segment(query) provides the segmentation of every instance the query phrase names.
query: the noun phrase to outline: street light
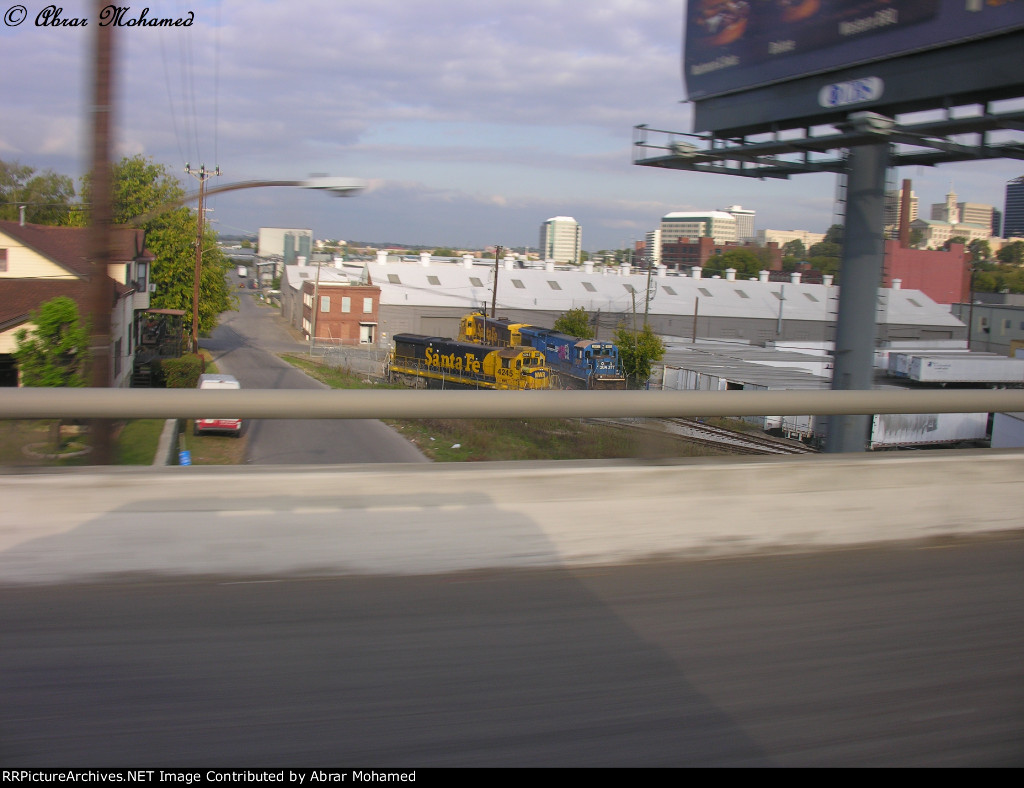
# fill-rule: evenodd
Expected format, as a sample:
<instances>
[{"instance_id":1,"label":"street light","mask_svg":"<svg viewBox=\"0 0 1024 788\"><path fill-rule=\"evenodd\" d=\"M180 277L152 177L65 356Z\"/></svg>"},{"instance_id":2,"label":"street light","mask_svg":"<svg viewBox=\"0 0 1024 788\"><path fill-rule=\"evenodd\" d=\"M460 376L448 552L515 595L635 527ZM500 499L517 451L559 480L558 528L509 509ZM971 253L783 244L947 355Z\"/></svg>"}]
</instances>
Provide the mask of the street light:
<instances>
[{"instance_id":1,"label":"street light","mask_svg":"<svg viewBox=\"0 0 1024 788\"><path fill-rule=\"evenodd\" d=\"M129 220L129 224L135 226L141 225L161 214L197 200L199 207L196 256L194 275L191 338L192 352L198 352L198 306L199 302L204 219L203 206L205 199L213 195L248 189L283 186L327 191L335 196L351 196L367 187L367 181L358 178L321 176L312 177L302 180L251 180L205 189L206 180L220 174L219 166L213 171L207 171L203 165L195 172L186 164L186 172L197 177L200 183L199 191L161 205L146 213Z\"/></svg>"}]
</instances>

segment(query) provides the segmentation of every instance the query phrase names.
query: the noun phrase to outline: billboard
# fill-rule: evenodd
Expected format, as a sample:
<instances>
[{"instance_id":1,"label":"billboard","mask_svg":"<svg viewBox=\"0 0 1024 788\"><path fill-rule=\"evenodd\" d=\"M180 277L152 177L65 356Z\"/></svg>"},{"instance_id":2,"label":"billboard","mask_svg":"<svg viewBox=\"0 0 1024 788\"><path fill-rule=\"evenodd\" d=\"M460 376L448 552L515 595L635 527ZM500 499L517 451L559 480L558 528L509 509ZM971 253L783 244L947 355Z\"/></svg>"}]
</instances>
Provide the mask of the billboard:
<instances>
[{"instance_id":1,"label":"billboard","mask_svg":"<svg viewBox=\"0 0 1024 788\"><path fill-rule=\"evenodd\" d=\"M1024 0L688 0L683 61L684 82L691 102L789 80L1003 34L1024 27Z\"/></svg>"}]
</instances>

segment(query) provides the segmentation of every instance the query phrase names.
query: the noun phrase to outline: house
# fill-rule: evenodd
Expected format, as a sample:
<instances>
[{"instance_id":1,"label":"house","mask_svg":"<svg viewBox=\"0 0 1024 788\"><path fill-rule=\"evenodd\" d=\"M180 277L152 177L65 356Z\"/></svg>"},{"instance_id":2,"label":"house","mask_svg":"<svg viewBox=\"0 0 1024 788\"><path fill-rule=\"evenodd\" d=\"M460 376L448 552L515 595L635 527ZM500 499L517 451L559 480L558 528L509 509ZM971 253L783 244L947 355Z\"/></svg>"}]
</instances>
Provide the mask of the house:
<instances>
[{"instance_id":1,"label":"house","mask_svg":"<svg viewBox=\"0 0 1024 788\"><path fill-rule=\"evenodd\" d=\"M0 385L17 386L16 365L13 354L17 347L16 334L18 330L31 327L31 313L44 303L59 296L67 296L75 300L83 317L92 313L95 289L90 285L94 272L89 252L89 228L25 224L13 221L0 221ZM110 387L128 386L131 378L134 354L139 344L143 312L149 308L149 276L154 257L145 248L144 231L134 228L116 228L113 235L113 249L107 273L115 284L111 308L111 352Z\"/></svg>"}]
</instances>

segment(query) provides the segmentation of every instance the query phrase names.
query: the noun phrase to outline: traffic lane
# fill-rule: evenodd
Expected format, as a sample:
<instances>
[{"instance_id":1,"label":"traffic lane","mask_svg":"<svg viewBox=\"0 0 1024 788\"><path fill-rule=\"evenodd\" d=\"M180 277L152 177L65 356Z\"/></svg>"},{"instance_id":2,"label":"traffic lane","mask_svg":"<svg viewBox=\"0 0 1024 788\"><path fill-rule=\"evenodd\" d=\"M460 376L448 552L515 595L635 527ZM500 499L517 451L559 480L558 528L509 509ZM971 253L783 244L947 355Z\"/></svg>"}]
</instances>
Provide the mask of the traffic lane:
<instances>
[{"instance_id":1,"label":"traffic lane","mask_svg":"<svg viewBox=\"0 0 1024 788\"><path fill-rule=\"evenodd\" d=\"M409 462L428 462L427 458L412 444L382 422L374 420L290 420L251 420L244 426L248 437L246 463L259 465L276 464L327 464ZM329 387L315 380L265 349L262 343L273 341L275 346L301 350L301 346L282 344L286 332L279 324L277 311L258 306L243 297L242 312L232 314L216 329L212 338L205 341L221 371L234 375L245 389L325 389Z\"/></svg>"},{"instance_id":2,"label":"traffic lane","mask_svg":"<svg viewBox=\"0 0 1024 788\"><path fill-rule=\"evenodd\" d=\"M471 766L803 765L814 766L1022 765L1022 565L1024 541L1017 537L783 556L696 562L669 562L574 571L476 572L425 577L360 577L252 582L214 578L105 585L0 588L0 698L0 759L5 765L92 766L187 766L202 762L228 766L340 765Z\"/></svg>"}]
</instances>

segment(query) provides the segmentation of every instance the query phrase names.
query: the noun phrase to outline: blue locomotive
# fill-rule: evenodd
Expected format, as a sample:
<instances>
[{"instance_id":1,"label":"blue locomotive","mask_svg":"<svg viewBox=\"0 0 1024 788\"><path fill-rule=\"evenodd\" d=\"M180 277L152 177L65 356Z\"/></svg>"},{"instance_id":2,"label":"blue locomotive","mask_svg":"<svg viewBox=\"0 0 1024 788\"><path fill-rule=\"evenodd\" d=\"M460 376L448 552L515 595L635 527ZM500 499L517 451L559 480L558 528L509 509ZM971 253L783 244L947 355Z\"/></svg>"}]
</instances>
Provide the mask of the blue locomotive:
<instances>
[{"instance_id":1,"label":"blue locomotive","mask_svg":"<svg viewBox=\"0 0 1024 788\"><path fill-rule=\"evenodd\" d=\"M543 353L549 370L557 374L560 386L564 388L587 389L622 390L626 388L626 381L620 362L618 348L611 342L579 339L553 330L522 323L512 323L507 319L489 318L479 312L463 317L460 326L460 341L512 347L519 346L530 347Z\"/></svg>"}]
</instances>

